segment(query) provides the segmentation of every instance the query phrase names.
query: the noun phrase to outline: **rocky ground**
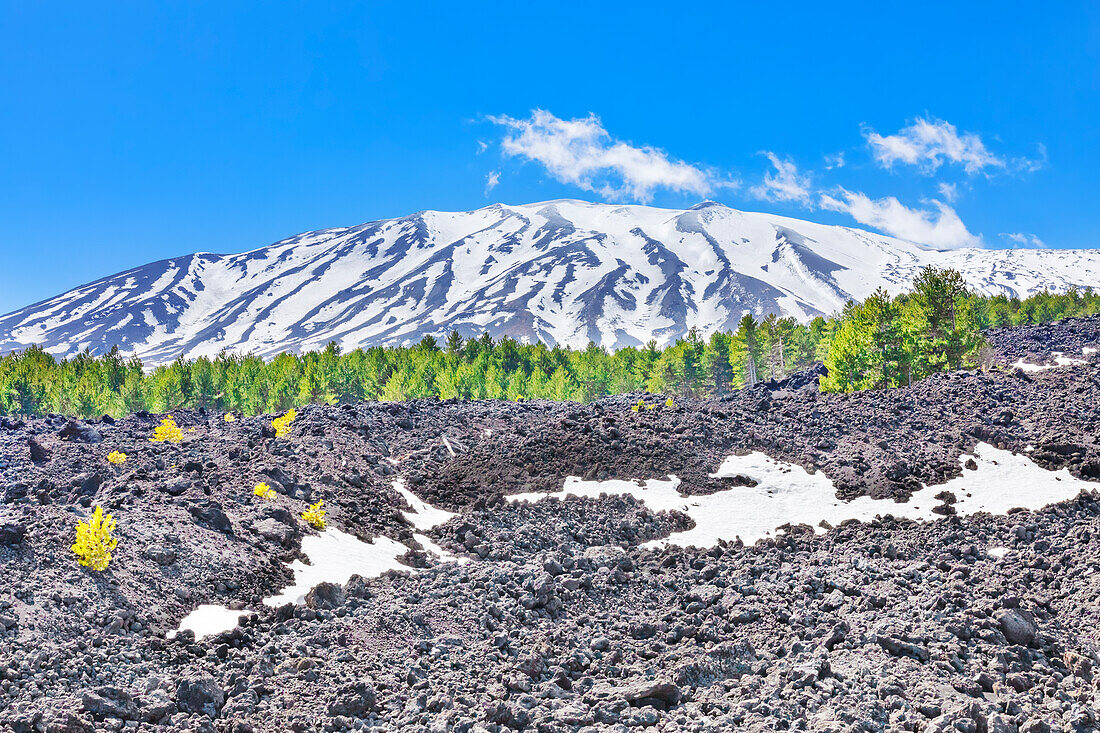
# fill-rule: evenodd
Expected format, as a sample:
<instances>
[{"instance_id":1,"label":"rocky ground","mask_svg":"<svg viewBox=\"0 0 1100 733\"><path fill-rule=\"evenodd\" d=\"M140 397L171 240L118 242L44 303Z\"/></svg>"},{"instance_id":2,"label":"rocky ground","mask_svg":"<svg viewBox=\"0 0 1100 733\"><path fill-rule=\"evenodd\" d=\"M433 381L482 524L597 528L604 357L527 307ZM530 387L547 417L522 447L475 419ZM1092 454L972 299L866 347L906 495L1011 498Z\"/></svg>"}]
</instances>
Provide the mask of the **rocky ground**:
<instances>
[{"instance_id":1,"label":"rocky ground","mask_svg":"<svg viewBox=\"0 0 1100 733\"><path fill-rule=\"evenodd\" d=\"M1032 373L1006 369L945 375L888 394L818 395L811 374L706 401L632 412L635 394L589 404L421 402L302 408L288 438L274 438L269 416L226 422L220 413L174 412L186 438L177 445L148 442L160 415L79 423L60 416L0 422L0 730L47 731L149 729L234 731L341 730L473 731L740 730L1085 731L1100 726L1100 493L1045 509L916 523L885 516L872 523L847 523L820 535L803 526L751 546L645 549L639 545L691 526L683 513L655 514L631 496L507 503L503 495L559 489L567 475L638 479L678 475L688 495L735 489L739 480L709 478L727 455L753 450L826 473L842 495L903 500L923 483L937 484L961 473L959 456L982 440L1100 484L1100 368L1093 362ZM407 570L316 589L305 604L266 608L261 601L286 586L308 528L297 514L323 498L330 524L367 541L382 535L407 544ZM1001 365L1029 356L1034 363L1097 343L1100 319L1080 319L1053 326L991 333ZM74 524L98 505L116 516L120 543L108 571L80 568L71 550ZM441 563L417 543L396 478L419 497L459 515L427 533L435 543L470 560ZM235 631L197 641L187 632L166 639L186 614L204 602L254 610ZM278 493L270 502L251 495L260 480ZM129 456L121 467L105 461L113 449Z\"/></svg>"}]
</instances>

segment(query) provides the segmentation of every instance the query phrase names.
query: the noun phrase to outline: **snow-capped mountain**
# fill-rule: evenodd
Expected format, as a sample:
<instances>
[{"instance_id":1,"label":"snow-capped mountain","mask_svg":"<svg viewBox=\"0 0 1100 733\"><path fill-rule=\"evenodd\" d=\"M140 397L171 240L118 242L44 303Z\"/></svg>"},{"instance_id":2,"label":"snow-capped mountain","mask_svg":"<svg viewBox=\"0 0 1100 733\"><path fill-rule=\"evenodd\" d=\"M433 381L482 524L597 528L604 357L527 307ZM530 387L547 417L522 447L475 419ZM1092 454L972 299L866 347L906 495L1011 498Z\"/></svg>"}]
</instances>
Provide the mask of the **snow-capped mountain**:
<instances>
[{"instance_id":1,"label":"snow-capped mountain","mask_svg":"<svg viewBox=\"0 0 1100 733\"><path fill-rule=\"evenodd\" d=\"M98 354L115 345L151 364L231 350L263 355L320 348L333 339L344 348L415 342L425 334L502 335L576 347L593 342L609 347L641 344L652 338L663 344L698 326L703 333L733 328L745 310L760 315L772 312L803 318L836 312L848 299L861 299L881 285L894 293L906 289L918 270L928 264L957 268L978 291L1023 296L1041 290L1100 284L1100 250L937 250L860 230L736 210L709 201L686 210L594 204L564 200L517 206L494 205L468 213L422 212L407 217L305 233L247 253L228 255L200 253L152 263L104 278L0 318L0 353L39 344L58 356L70 356L86 348Z\"/></svg>"}]
</instances>

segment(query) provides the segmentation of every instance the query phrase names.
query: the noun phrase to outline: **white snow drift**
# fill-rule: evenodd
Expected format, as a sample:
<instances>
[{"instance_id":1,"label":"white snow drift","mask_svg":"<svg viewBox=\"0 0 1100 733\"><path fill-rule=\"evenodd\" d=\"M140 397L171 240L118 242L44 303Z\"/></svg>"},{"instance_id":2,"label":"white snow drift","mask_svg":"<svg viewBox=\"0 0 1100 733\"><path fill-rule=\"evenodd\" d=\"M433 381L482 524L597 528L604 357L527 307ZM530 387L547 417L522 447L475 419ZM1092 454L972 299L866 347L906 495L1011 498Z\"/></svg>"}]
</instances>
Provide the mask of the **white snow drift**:
<instances>
[{"instance_id":1,"label":"white snow drift","mask_svg":"<svg viewBox=\"0 0 1100 733\"><path fill-rule=\"evenodd\" d=\"M784 524L807 524L822 532L821 523L835 525L850 519L866 521L885 514L918 520L936 519L931 509L942 502L933 497L943 491L952 492L957 499L956 512L963 516L977 512L1004 513L1015 507L1034 509L1075 497L1082 489L1093 489L1096 485L1074 478L1067 470L1047 471L1028 458L981 443L974 450L977 471L964 469L962 475L944 484L923 488L904 503L861 497L851 501L837 499L833 482L822 472L811 474L801 467L774 460L759 452L727 458L713 476L746 476L758 482L756 486L732 488L705 496L685 496L678 492L679 478L638 482L618 480L586 481L571 476L562 491L551 494L527 493L506 497L511 501L537 501L550 496L598 497L602 494L630 494L640 499L653 511L681 511L694 519L696 527L646 544L709 547L721 539L729 541L739 538L747 544L772 535Z\"/></svg>"},{"instance_id":2,"label":"white snow drift","mask_svg":"<svg viewBox=\"0 0 1100 733\"><path fill-rule=\"evenodd\" d=\"M410 570L409 566L399 563L396 559L409 551L409 547L388 537L378 536L370 544L334 527L330 527L315 535L308 535L303 538L301 551L309 559L308 564L297 559L289 565L294 574L294 582L276 594L265 599L263 604L274 607L289 603L301 603L312 588L323 582L344 584L354 575L369 577L380 575L388 570ZM252 611L234 611L220 606L207 604L200 606L181 621L178 631L191 629L199 639L229 630L236 626L240 617ZM407 489L402 479L398 479L392 487L405 498L411 509L402 513L416 529L427 530L445 522L455 515L426 503ZM467 558L459 558L441 548L422 533L414 533L414 537L427 552L447 561L467 562ZM170 632L169 638L174 637L177 632Z\"/></svg>"},{"instance_id":3,"label":"white snow drift","mask_svg":"<svg viewBox=\"0 0 1100 733\"><path fill-rule=\"evenodd\" d=\"M172 639L181 631L189 630L194 632L196 639L201 639L219 633L230 630L238 624L240 618L253 612L247 609L233 610L220 606L209 604L203 604L182 619L177 630L168 633L167 638Z\"/></svg>"},{"instance_id":4,"label":"white snow drift","mask_svg":"<svg viewBox=\"0 0 1100 733\"><path fill-rule=\"evenodd\" d=\"M1065 356L1063 352L1051 352L1054 364L1035 364L1027 362L1022 358L1011 364L1011 368L1015 368L1027 372L1037 372L1059 367L1079 365L1088 363L1088 358L1091 354L1096 353L1097 349L1090 347L1083 347L1082 352L1085 357L1084 359Z\"/></svg>"}]
</instances>

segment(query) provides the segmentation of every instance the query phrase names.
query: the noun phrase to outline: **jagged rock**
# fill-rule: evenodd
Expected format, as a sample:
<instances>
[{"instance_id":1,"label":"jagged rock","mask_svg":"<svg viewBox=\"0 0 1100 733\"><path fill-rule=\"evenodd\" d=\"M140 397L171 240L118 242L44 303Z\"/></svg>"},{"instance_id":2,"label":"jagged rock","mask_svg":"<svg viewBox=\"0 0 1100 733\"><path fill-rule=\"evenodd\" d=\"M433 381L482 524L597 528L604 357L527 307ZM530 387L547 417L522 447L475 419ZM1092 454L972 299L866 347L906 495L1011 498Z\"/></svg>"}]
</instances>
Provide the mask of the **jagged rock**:
<instances>
[{"instance_id":1,"label":"jagged rock","mask_svg":"<svg viewBox=\"0 0 1100 733\"><path fill-rule=\"evenodd\" d=\"M179 680L176 690L176 702L179 709L185 712L205 714L210 717L216 717L224 704L226 698L225 693L211 676Z\"/></svg>"},{"instance_id":2,"label":"jagged rock","mask_svg":"<svg viewBox=\"0 0 1100 733\"><path fill-rule=\"evenodd\" d=\"M1037 640L1038 630L1034 620L1034 616L1030 613L1016 608L1012 608L1001 612L997 617L998 623L1006 639L1011 643L1026 646L1030 646Z\"/></svg>"},{"instance_id":3,"label":"jagged rock","mask_svg":"<svg viewBox=\"0 0 1100 733\"><path fill-rule=\"evenodd\" d=\"M255 532L266 539L274 541L284 546L290 546L299 533L295 532L294 528L287 525L272 518L266 518L257 522L252 526Z\"/></svg>"},{"instance_id":4,"label":"jagged rock","mask_svg":"<svg viewBox=\"0 0 1100 733\"><path fill-rule=\"evenodd\" d=\"M336 694L336 700L328 706L328 715L333 716L341 715L355 717L362 717L367 713L375 709L377 702L377 693L372 683L366 680L363 680L340 687Z\"/></svg>"},{"instance_id":5,"label":"jagged rock","mask_svg":"<svg viewBox=\"0 0 1100 733\"><path fill-rule=\"evenodd\" d=\"M0 545L17 545L22 543L26 534L26 525L21 522L6 520L0 517Z\"/></svg>"},{"instance_id":6,"label":"jagged rock","mask_svg":"<svg viewBox=\"0 0 1100 733\"><path fill-rule=\"evenodd\" d=\"M98 430L86 424L80 423L75 420L69 420L57 435L63 440L93 444L101 443L103 439Z\"/></svg>"},{"instance_id":7,"label":"jagged rock","mask_svg":"<svg viewBox=\"0 0 1100 733\"><path fill-rule=\"evenodd\" d=\"M880 635L876 637L877 643L886 651L890 654L898 657L907 656L922 662L928 662L931 656L929 651L926 647L899 639L888 635Z\"/></svg>"},{"instance_id":8,"label":"jagged rock","mask_svg":"<svg viewBox=\"0 0 1100 733\"><path fill-rule=\"evenodd\" d=\"M100 718L116 718L124 720L136 720L138 716L138 708L130 693L116 687L105 686L96 689L84 692L82 696L83 709L90 714Z\"/></svg>"},{"instance_id":9,"label":"jagged rock","mask_svg":"<svg viewBox=\"0 0 1100 733\"><path fill-rule=\"evenodd\" d=\"M216 501L206 501L190 507L190 512L198 522L218 531L232 533L232 525L228 517L225 513L220 503Z\"/></svg>"},{"instance_id":10,"label":"jagged rock","mask_svg":"<svg viewBox=\"0 0 1100 733\"><path fill-rule=\"evenodd\" d=\"M27 443L30 457L33 463L38 464L44 463L48 461L50 457L50 451L40 444L34 437L27 438Z\"/></svg>"},{"instance_id":11,"label":"jagged rock","mask_svg":"<svg viewBox=\"0 0 1100 733\"><path fill-rule=\"evenodd\" d=\"M649 706L664 710L677 705L680 701L682 694L680 687L671 681L639 680L620 687L616 690L632 707Z\"/></svg>"},{"instance_id":12,"label":"jagged rock","mask_svg":"<svg viewBox=\"0 0 1100 733\"><path fill-rule=\"evenodd\" d=\"M344 603L345 599L345 592L343 587L334 583L322 582L313 588L305 597L305 603L309 608L326 610L330 610L338 607Z\"/></svg>"}]
</instances>

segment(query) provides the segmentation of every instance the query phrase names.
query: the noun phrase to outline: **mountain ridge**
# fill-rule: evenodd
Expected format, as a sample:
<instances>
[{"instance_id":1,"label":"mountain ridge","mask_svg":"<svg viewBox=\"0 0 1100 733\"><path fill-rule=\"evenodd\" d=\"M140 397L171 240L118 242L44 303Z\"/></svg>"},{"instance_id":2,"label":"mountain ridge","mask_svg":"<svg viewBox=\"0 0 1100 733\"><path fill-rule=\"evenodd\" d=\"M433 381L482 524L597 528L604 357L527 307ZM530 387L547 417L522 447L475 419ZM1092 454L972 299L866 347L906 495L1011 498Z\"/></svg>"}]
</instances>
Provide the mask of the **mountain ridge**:
<instances>
[{"instance_id":1,"label":"mountain ridge","mask_svg":"<svg viewBox=\"0 0 1100 733\"><path fill-rule=\"evenodd\" d=\"M705 333L728 329L747 311L759 316L772 312L804 319L837 311L848 299L861 299L880 286L894 293L906 289L918 270L928 264L957 268L980 293L1025 296L1043 289L1058 290L1100 282L1100 250L942 250L861 230L733 209L711 201L685 209L587 203L569 198L521 205L495 204L469 212L422 211L403 217L304 232L265 246L234 254L198 252L129 268L0 317L0 354L38 344L59 356L71 356L86 348L97 355L116 345L151 365L228 350L263 355L319 348L332 339L345 348L408 343L456 330L465 336L489 334L578 347L592 342L611 348L674 340L695 326Z\"/></svg>"}]
</instances>

